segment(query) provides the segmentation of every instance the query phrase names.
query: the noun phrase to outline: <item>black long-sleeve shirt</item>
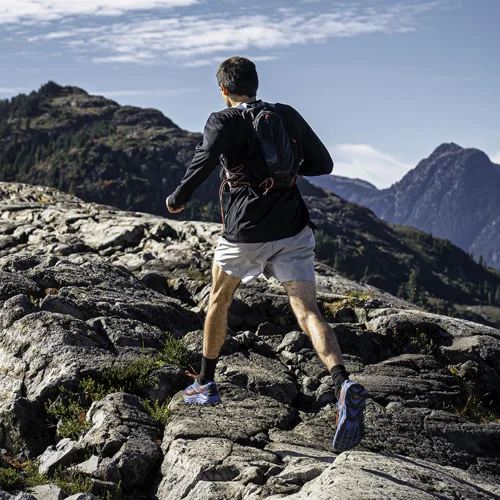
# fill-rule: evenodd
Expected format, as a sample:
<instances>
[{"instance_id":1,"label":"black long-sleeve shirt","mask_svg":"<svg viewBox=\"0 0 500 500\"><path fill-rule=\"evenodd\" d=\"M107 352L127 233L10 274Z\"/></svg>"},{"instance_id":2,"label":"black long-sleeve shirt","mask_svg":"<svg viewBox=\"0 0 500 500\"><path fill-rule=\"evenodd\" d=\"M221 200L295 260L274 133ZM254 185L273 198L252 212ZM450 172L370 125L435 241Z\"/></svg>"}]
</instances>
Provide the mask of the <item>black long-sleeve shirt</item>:
<instances>
[{"instance_id":1,"label":"black long-sleeve shirt","mask_svg":"<svg viewBox=\"0 0 500 500\"><path fill-rule=\"evenodd\" d=\"M290 188L282 189L272 188L265 196L262 189L255 186L243 186L231 190L229 203L225 215L224 239L233 242L267 242L289 237L299 233L309 222L309 213L296 185ZM168 199L168 204L173 208L178 208L188 202L194 192L209 176L221 161L230 168L242 165L249 151L248 128L242 116L243 106L229 108L211 114L205 126L203 140L197 145L194 156L179 186ZM311 176L327 174L333 170L333 162L327 149L301 115L293 107L283 104L276 104L275 109L281 115L289 135L300 144L303 152L303 158L298 175ZM253 179L263 181L268 175L263 164L261 172L248 172ZM245 106L259 106L263 101L258 101Z\"/></svg>"}]
</instances>

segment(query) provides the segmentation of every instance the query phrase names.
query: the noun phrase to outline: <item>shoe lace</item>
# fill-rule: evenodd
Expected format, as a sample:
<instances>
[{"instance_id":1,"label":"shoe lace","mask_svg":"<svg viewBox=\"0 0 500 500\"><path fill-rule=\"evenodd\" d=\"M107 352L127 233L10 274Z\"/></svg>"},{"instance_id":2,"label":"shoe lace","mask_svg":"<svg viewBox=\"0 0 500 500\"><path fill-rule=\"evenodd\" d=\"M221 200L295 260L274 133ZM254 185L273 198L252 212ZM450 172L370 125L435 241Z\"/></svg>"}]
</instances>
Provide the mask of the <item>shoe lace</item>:
<instances>
[{"instance_id":1,"label":"shoe lace","mask_svg":"<svg viewBox=\"0 0 500 500\"><path fill-rule=\"evenodd\" d=\"M192 372L188 371L190 370L185 370L185 374L195 379L199 377L199 373L197 373L195 369L191 366L193 365L189 365L190 369L191 367Z\"/></svg>"}]
</instances>

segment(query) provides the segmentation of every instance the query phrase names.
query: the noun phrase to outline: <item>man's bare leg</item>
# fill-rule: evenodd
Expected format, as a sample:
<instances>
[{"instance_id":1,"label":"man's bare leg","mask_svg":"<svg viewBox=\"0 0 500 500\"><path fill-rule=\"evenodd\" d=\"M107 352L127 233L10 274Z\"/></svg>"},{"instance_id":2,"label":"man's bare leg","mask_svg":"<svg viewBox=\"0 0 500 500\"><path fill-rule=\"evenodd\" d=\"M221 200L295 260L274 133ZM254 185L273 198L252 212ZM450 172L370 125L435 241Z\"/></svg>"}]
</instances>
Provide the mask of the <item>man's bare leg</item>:
<instances>
[{"instance_id":1,"label":"man's bare leg","mask_svg":"<svg viewBox=\"0 0 500 500\"><path fill-rule=\"evenodd\" d=\"M338 451L344 451L357 446L363 437L364 421L364 412L367 394L365 388L360 384L349 380L343 364L342 354L336 337L333 331L322 316L317 306L316 287L315 282L309 281L292 281L283 283L290 299L290 303L301 328L311 339L314 347L321 360L332 375L338 400L337 426L332 445Z\"/></svg>"},{"instance_id":2,"label":"man's bare leg","mask_svg":"<svg viewBox=\"0 0 500 500\"><path fill-rule=\"evenodd\" d=\"M227 312L232 302L234 294L242 279L231 276L221 269L214 260L212 271L212 284L206 318L204 327L203 348L203 356L210 359L216 359L226 338L227 330Z\"/></svg>"},{"instance_id":3,"label":"man's bare leg","mask_svg":"<svg viewBox=\"0 0 500 500\"><path fill-rule=\"evenodd\" d=\"M340 348L335 334L321 314L318 308L317 301L316 286L315 282L309 281L291 281L282 283L289 297L292 309L298 321L300 328L311 338L314 348L321 360L329 371L336 365L343 365L343 360Z\"/></svg>"},{"instance_id":4,"label":"man's bare leg","mask_svg":"<svg viewBox=\"0 0 500 500\"><path fill-rule=\"evenodd\" d=\"M214 381L215 370L218 356L227 334L227 312L237 288L241 280L225 273L214 261L212 273L213 278L203 336L203 353L199 377L194 374L196 381L184 390L184 399L185 403L208 404L216 404L221 402L217 387Z\"/></svg>"}]
</instances>

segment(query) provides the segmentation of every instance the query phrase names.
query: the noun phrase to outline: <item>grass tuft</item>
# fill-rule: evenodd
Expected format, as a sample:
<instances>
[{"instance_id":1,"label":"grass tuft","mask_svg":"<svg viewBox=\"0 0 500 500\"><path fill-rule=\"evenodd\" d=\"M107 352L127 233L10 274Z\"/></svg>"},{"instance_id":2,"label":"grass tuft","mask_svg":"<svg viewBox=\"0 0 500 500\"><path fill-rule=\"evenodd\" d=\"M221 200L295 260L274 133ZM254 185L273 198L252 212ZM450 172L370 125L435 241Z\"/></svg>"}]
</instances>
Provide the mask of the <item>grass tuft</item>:
<instances>
[{"instance_id":1,"label":"grass tuft","mask_svg":"<svg viewBox=\"0 0 500 500\"><path fill-rule=\"evenodd\" d=\"M3 460L11 466L0 468L0 490L8 491L25 489L26 488L50 483L48 476L39 473L38 464L32 461L21 462L4 455Z\"/></svg>"},{"instance_id":2,"label":"grass tuft","mask_svg":"<svg viewBox=\"0 0 500 500\"><path fill-rule=\"evenodd\" d=\"M58 486L69 496L81 493L89 493L92 491L93 483L91 478L81 471L73 467L65 467L60 466L54 471L53 482Z\"/></svg>"},{"instance_id":3,"label":"grass tuft","mask_svg":"<svg viewBox=\"0 0 500 500\"><path fill-rule=\"evenodd\" d=\"M0 489L6 491L11 491L15 489L21 489L24 485L24 478L17 469L11 468L6 468L0 467Z\"/></svg>"},{"instance_id":4,"label":"grass tuft","mask_svg":"<svg viewBox=\"0 0 500 500\"><path fill-rule=\"evenodd\" d=\"M333 321L335 317L339 310L345 307L349 307L353 309L357 308L362 307L364 302L373 296L369 293L363 293L355 291L349 291L344 298L340 298L335 300L331 302L322 302L322 311L324 316L327 321Z\"/></svg>"},{"instance_id":5,"label":"grass tuft","mask_svg":"<svg viewBox=\"0 0 500 500\"><path fill-rule=\"evenodd\" d=\"M163 344L162 354L159 355L158 360L161 364L171 364L176 365L184 369L188 367L190 356L189 351L185 347L180 340L176 339L172 334L166 332Z\"/></svg>"},{"instance_id":6,"label":"grass tuft","mask_svg":"<svg viewBox=\"0 0 500 500\"><path fill-rule=\"evenodd\" d=\"M454 414L459 417L464 417L476 423L485 424L492 422L500 422L500 411L488 408L487 408L479 398L475 396L470 386L460 377L458 368L454 366L449 366L448 368L450 372L457 380L457 384L460 388L460 392L457 398L453 403L446 405L444 409Z\"/></svg>"},{"instance_id":7,"label":"grass tuft","mask_svg":"<svg viewBox=\"0 0 500 500\"><path fill-rule=\"evenodd\" d=\"M164 426L172 412L168 407L168 405L172 398L167 398L164 403L161 403L157 400L152 400L148 399L144 400L143 405L146 410L150 415L152 417L158 421Z\"/></svg>"},{"instance_id":8,"label":"grass tuft","mask_svg":"<svg viewBox=\"0 0 500 500\"><path fill-rule=\"evenodd\" d=\"M411 353L419 353L427 355L431 355L435 350L436 346L434 341L428 333L421 331L417 326L411 330L394 328L391 334L392 339L398 351L404 353L410 352Z\"/></svg>"}]
</instances>

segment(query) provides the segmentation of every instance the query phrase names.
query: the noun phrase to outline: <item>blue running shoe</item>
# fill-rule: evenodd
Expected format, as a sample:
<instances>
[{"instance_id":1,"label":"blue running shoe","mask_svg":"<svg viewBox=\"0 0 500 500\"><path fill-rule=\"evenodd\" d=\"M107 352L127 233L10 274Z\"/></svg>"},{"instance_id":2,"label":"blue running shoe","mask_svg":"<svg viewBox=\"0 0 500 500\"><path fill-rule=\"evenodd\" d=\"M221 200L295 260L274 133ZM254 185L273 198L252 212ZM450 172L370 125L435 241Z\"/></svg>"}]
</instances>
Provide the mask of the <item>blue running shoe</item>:
<instances>
[{"instance_id":1,"label":"blue running shoe","mask_svg":"<svg viewBox=\"0 0 500 500\"><path fill-rule=\"evenodd\" d=\"M343 451L351 449L358 445L362 438L364 433L364 412L366 404L367 392L365 388L360 384L350 380L346 380L342 385L337 407L338 407L337 426L336 432L333 441L333 446L334 450Z\"/></svg>"},{"instance_id":2,"label":"blue running shoe","mask_svg":"<svg viewBox=\"0 0 500 500\"><path fill-rule=\"evenodd\" d=\"M197 377L194 383L189 386L183 391L185 403L190 404L202 404L200 405L221 403L221 399L219 395L216 383L213 381L209 381L204 385L200 385Z\"/></svg>"}]
</instances>

